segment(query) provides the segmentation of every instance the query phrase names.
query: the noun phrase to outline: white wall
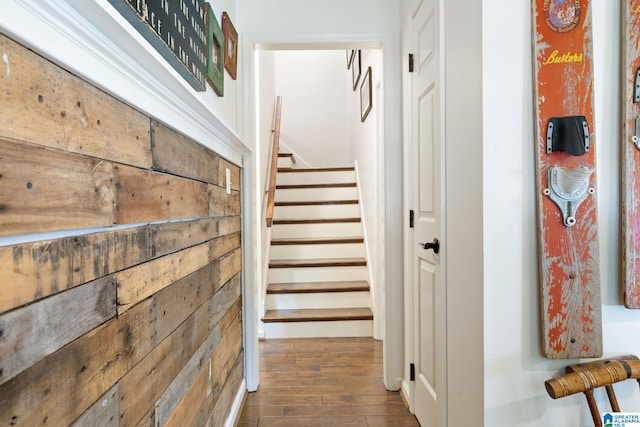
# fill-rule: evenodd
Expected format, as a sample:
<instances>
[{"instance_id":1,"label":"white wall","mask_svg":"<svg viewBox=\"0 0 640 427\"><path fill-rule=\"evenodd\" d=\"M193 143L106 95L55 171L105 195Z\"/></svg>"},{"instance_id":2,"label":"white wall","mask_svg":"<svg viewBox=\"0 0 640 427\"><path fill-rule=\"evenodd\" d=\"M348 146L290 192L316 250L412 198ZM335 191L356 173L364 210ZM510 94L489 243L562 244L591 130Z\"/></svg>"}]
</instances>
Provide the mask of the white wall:
<instances>
[{"instance_id":1,"label":"white wall","mask_svg":"<svg viewBox=\"0 0 640 427\"><path fill-rule=\"evenodd\" d=\"M383 138L383 104L380 99L383 89L383 59L381 50L361 50L361 75L357 89L353 91L352 78L349 72L347 89L348 97L348 120L351 149L349 155L352 163L357 164L358 181L363 213L363 223L372 291L372 303L374 311L374 336L379 339L384 339L384 283L376 281L384 273L384 194L380 190L384 185ZM361 121L361 107L360 92L365 74L371 66L372 98L372 108L364 122Z\"/></svg>"},{"instance_id":2,"label":"white wall","mask_svg":"<svg viewBox=\"0 0 640 427\"><path fill-rule=\"evenodd\" d=\"M259 317L264 315L264 299L266 294L268 266L270 254L271 228L266 227L266 210L268 191L271 156L273 141L274 117L276 106L276 90L274 56L274 51L260 51L255 53L258 58L256 62L258 67L257 74L257 109L256 116L258 121L256 125L257 133L256 151L257 155L256 205L259 209L257 229L261 230L259 245L260 253L258 258L261 262L260 269L260 281L261 285L259 291L260 300L259 307Z\"/></svg>"},{"instance_id":3,"label":"white wall","mask_svg":"<svg viewBox=\"0 0 640 427\"><path fill-rule=\"evenodd\" d=\"M553 401L545 392L544 381L560 372L567 364L579 362L575 360L550 361L544 358L541 350L537 263L534 166L533 91L531 47L531 1L484 0L483 5L484 172L485 286L485 425L498 427L577 426L593 426L583 395L577 395ZM597 162L604 348L604 357L630 353L640 355L640 342L637 331L640 326L640 311L624 309L620 296L619 274L620 252L619 214L620 210L619 132L619 2L591 1L594 33L595 121ZM623 384L617 391L623 410L637 411L640 397L635 384ZM608 409L603 393L596 393L601 410Z\"/></svg>"},{"instance_id":4,"label":"white wall","mask_svg":"<svg viewBox=\"0 0 640 427\"><path fill-rule=\"evenodd\" d=\"M282 97L283 101L281 140L285 147L296 155L296 160L307 167L324 167L349 166L354 163L350 158L348 104L347 79L350 75L346 67L346 50L281 50L274 52L276 87L276 93Z\"/></svg>"}]
</instances>

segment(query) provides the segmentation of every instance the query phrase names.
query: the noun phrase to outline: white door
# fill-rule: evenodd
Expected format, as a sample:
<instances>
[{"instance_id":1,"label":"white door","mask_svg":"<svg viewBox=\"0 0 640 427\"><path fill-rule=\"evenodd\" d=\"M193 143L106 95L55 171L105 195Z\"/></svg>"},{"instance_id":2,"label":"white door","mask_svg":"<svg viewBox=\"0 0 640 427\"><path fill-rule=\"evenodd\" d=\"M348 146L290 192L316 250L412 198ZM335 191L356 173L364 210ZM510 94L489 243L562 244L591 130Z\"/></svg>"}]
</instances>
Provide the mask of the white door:
<instances>
[{"instance_id":1,"label":"white door","mask_svg":"<svg viewBox=\"0 0 640 427\"><path fill-rule=\"evenodd\" d=\"M442 165L441 160L441 89L440 0L423 0L413 19L414 65L412 90L413 162L413 194L412 199L415 218L412 249L414 303L415 359L415 414L423 427L440 427L444 426L445 394L445 317L444 280L441 273L441 266L447 243L443 241L441 222L441 211L443 192L441 182ZM424 243L429 243L431 247L424 248Z\"/></svg>"}]
</instances>

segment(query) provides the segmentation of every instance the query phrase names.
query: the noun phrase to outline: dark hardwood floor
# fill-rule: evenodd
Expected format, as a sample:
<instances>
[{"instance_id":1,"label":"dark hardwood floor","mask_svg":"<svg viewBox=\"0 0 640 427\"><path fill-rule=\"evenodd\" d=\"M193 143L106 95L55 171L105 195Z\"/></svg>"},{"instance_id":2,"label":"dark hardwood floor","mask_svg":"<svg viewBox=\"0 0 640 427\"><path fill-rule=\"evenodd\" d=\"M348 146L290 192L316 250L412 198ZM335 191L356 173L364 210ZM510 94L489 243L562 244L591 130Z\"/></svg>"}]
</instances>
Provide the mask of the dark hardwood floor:
<instances>
[{"instance_id":1,"label":"dark hardwood floor","mask_svg":"<svg viewBox=\"0 0 640 427\"><path fill-rule=\"evenodd\" d=\"M398 392L389 392L384 388L382 376L382 342L367 338L320 338L316 339L283 339L260 341L260 382L259 391L248 395L238 425L242 427L289 426L334 426L338 427L357 426L420 426L405 406Z\"/></svg>"}]
</instances>

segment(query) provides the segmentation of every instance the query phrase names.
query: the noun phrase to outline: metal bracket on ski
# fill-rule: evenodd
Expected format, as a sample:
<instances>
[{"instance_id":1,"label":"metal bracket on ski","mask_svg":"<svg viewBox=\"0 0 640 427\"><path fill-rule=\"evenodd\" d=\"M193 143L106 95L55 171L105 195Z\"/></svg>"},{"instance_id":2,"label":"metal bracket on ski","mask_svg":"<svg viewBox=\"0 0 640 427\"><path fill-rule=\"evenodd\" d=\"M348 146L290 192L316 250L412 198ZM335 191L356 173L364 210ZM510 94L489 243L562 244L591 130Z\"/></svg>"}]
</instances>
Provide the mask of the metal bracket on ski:
<instances>
[{"instance_id":1,"label":"metal bracket on ski","mask_svg":"<svg viewBox=\"0 0 640 427\"><path fill-rule=\"evenodd\" d=\"M549 119L547 127L547 154L557 151L563 151L575 156L581 156L590 150L590 139L589 126L584 116L567 116L569 117L553 118Z\"/></svg>"},{"instance_id":2,"label":"metal bracket on ski","mask_svg":"<svg viewBox=\"0 0 640 427\"><path fill-rule=\"evenodd\" d=\"M636 103L640 102L640 67L636 69L635 78L635 82L634 99L634 103Z\"/></svg>"},{"instance_id":3,"label":"metal bracket on ski","mask_svg":"<svg viewBox=\"0 0 640 427\"><path fill-rule=\"evenodd\" d=\"M640 149L640 117L636 117L634 123L635 127L634 128L634 134L631 138L631 142L636 146L636 148Z\"/></svg>"},{"instance_id":4,"label":"metal bracket on ski","mask_svg":"<svg viewBox=\"0 0 640 427\"><path fill-rule=\"evenodd\" d=\"M590 179L593 171L585 167L580 167L571 169L559 167L554 167L548 170L548 188L544 190L544 194L548 196L559 208L562 212L564 225L568 227L575 225L576 221L576 213L581 203L587 198L589 194L593 194L595 190L589 187Z\"/></svg>"}]
</instances>

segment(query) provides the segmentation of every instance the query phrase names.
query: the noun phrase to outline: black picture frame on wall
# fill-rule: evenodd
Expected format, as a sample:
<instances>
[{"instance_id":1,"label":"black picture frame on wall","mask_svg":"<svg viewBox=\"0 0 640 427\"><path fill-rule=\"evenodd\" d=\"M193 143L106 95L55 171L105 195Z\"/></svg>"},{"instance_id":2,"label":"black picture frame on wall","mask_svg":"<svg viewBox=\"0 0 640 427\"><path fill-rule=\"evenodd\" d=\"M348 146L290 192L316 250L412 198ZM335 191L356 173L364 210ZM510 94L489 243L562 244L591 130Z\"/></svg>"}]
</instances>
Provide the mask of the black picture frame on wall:
<instances>
[{"instance_id":1,"label":"black picture frame on wall","mask_svg":"<svg viewBox=\"0 0 640 427\"><path fill-rule=\"evenodd\" d=\"M372 68L368 67L361 84L360 89L360 95L361 117L361 122L364 122L372 109Z\"/></svg>"},{"instance_id":2,"label":"black picture frame on wall","mask_svg":"<svg viewBox=\"0 0 640 427\"><path fill-rule=\"evenodd\" d=\"M352 76L353 90L356 91L361 75L361 51L357 50L354 55L351 66L352 72Z\"/></svg>"}]
</instances>

